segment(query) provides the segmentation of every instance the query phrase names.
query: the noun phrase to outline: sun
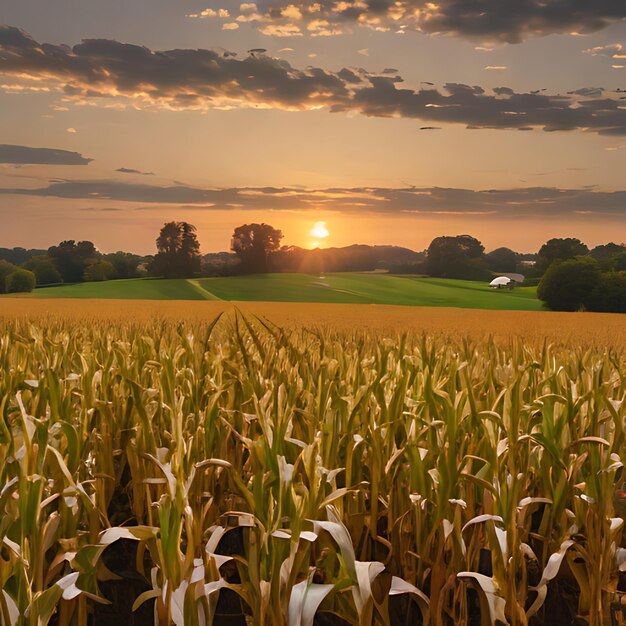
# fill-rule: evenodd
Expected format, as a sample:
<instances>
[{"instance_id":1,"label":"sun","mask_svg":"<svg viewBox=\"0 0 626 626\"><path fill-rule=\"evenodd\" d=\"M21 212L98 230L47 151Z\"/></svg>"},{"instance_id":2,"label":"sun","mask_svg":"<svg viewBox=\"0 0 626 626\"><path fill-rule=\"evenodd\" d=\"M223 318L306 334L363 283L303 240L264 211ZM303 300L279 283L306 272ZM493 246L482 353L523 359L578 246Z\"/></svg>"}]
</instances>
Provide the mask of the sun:
<instances>
[{"instance_id":1,"label":"sun","mask_svg":"<svg viewBox=\"0 0 626 626\"><path fill-rule=\"evenodd\" d=\"M326 226L326 222L320 221L316 222L310 232L311 236L317 239L324 239L329 236L329 232Z\"/></svg>"}]
</instances>

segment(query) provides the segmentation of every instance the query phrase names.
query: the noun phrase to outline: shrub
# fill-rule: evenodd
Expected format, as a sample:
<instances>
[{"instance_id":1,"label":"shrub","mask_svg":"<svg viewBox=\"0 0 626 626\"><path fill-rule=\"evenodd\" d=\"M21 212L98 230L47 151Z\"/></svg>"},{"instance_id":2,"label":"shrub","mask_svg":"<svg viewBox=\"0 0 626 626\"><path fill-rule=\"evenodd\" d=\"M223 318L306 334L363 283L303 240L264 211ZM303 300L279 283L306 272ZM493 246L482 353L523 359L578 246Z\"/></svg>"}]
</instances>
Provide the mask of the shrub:
<instances>
[{"instance_id":1,"label":"shrub","mask_svg":"<svg viewBox=\"0 0 626 626\"><path fill-rule=\"evenodd\" d=\"M8 277L7 284L7 290L9 293L32 292L36 285L36 278L34 273L28 270L21 268L19 268Z\"/></svg>"},{"instance_id":2,"label":"shrub","mask_svg":"<svg viewBox=\"0 0 626 626\"><path fill-rule=\"evenodd\" d=\"M8 279L11 274L15 272L18 268L13 264L9 262L4 260L0 260L0 293L7 293L8 289Z\"/></svg>"},{"instance_id":3,"label":"shrub","mask_svg":"<svg viewBox=\"0 0 626 626\"><path fill-rule=\"evenodd\" d=\"M589 294L585 305L588 310L598 312L626 313L626 272L609 272L601 276L599 281Z\"/></svg>"},{"instance_id":4,"label":"shrub","mask_svg":"<svg viewBox=\"0 0 626 626\"><path fill-rule=\"evenodd\" d=\"M538 286L537 293L538 298L546 303L549 308L559 311L577 311L584 307L587 303L589 295L596 286L601 277L600 268L596 260L590 257L579 257L562 261L554 261L547 270Z\"/></svg>"},{"instance_id":5,"label":"shrub","mask_svg":"<svg viewBox=\"0 0 626 626\"><path fill-rule=\"evenodd\" d=\"M97 261L87 266L83 276L83 281L106 281L114 278L116 274L114 266L110 262L104 261Z\"/></svg>"}]
</instances>

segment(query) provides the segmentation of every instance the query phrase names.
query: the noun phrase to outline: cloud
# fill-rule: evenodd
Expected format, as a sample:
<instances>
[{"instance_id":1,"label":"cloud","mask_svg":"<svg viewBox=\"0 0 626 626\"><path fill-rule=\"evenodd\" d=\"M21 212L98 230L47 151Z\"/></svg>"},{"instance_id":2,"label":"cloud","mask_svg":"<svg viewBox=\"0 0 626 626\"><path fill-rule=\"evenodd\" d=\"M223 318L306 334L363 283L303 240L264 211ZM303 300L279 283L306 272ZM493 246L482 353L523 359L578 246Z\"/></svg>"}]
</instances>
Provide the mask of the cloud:
<instances>
[{"instance_id":1,"label":"cloud","mask_svg":"<svg viewBox=\"0 0 626 626\"><path fill-rule=\"evenodd\" d=\"M130 168L123 167L119 167L121 168L116 169L117 172L127 174L133 174L145 176L154 176L154 172L143 172L139 170Z\"/></svg>"},{"instance_id":2,"label":"cloud","mask_svg":"<svg viewBox=\"0 0 626 626\"><path fill-rule=\"evenodd\" d=\"M584 87L574 91L566 92L570 95L577 95L582 96L588 98L599 98L603 96L604 90L603 88L595 87Z\"/></svg>"},{"instance_id":3,"label":"cloud","mask_svg":"<svg viewBox=\"0 0 626 626\"><path fill-rule=\"evenodd\" d=\"M123 209L116 207L84 207L86 208L81 208L80 211L91 212L116 212L123 211Z\"/></svg>"},{"instance_id":4,"label":"cloud","mask_svg":"<svg viewBox=\"0 0 626 626\"><path fill-rule=\"evenodd\" d=\"M208 8L198 13L187 14L189 15L186 17L195 18L211 18L215 17L224 18L230 18L230 12L226 9L220 9L216 10L214 9ZM240 10L244 10L242 7L245 5L241 5Z\"/></svg>"},{"instance_id":5,"label":"cloud","mask_svg":"<svg viewBox=\"0 0 626 626\"><path fill-rule=\"evenodd\" d=\"M598 57L608 57L617 59L622 58L626 58L626 50L623 45L619 44L610 44L608 45L598 46L584 50L583 52L590 55Z\"/></svg>"},{"instance_id":6,"label":"cloud","mask_svg":"<svg viewBox=\"0 0 626 626\"><path fill-rule=\"evenodd\" d=\"M412 31L461 37L486 42L499 42L518 43L532 36L544 36L555 33L568 34L584 34L597 31L626 18L626 4L621 0L439 0L340 0L260 0L254 4L241 4L239 17L256 23L262 32L275 36L309 35L311 25L322 23L327 34L341 34L357 27L366 27L374 30L401 33Z\"/></svg>"},{"instance_id":7,"label":"cloud","mask_svg":"<svg viewBox=\"0 0 626 626\"><path fill-rule=\"evenodd\" d=\"M228 210L331 211L404 215L468 215L502 217L540 216L566 219L584 213L590 217L618 217L626 219L626 191L603 192L592 188L574 189L561 189L546 187L477 190L410 186L399 188L366 187L310 189L298 187L254 187L215 189L196 188L180 184L166 187L112 180L63 181L54 182L37 189L17 188L0 190L0 194L22 195L71 199L87 199L92 203L98 200L106 201L104 205L109 210L111 202L134 203L130 210L138 210L135 203L143 203L142 210L172 205L202 211Z\"/></svg>"},{"instance_id":8,"label":"cloud","mask_svg":"<svg viewBox=\"0 0 626 626\"><path fill-rule=\"evenodd\" d=\"M45 148L36 148L18 145L4 144L0 144L0 163L9 164L35 164L58 165L86 165L94 159L84 157L79 153L59 149Z\"/></svg>"},{"instance_id":9,"label":"cloud","mask_svg":"<svg viewBox=\"0 0 626 626\"><path fill-rule=\"evenodd\" d=\"M219 50L193 50L183 49L154 52L145 47L104 39L85 40L72 48L63 45L39 44L23 31L9 26L0 27L0 74L16 76L27 83L30 75L39 83L47 81L61 90L67 100L103 99L130 99L138 105L155 105L175 109L230 108L236 106L256 106L301 109L335 103L337 99L348 95L343 82L337 75L317 68L298 70L284 61L260 54L252 54L240 60L235 58L233 53Z\"/></svg>"},{"instance_id":10,"label":"cloud","mask_svg":"<svg viewBox=\"0 0 626 626\"><path fill-rule=\"evenodd\" d=\"M275 24L266 24L261 27L260 30L265 36L280 37L286 37L303 36L303 33L297 25L289 23L279 25Z\"/></svg>"},{"instance_id":11,"label":"cloud","mask_svg":"<svg viewBox=\"0 0 626 626\"><path fill-rule=\"evenodd\" d=\"M402 88L403 79L393 70L374 73L358 68L344 68L335 72L312 66L299 70L285 60L254 52L239 60L234 53L221 50L198 50L180 49L154 52L145 47L105 39L85 40L72 48L39 43L17 28L0 26L0 72L27 82L30 77L61 91L65 102L112 104L130 103L135 107L197 110L251 107L290 110L315 110L324 108L333 112L351 112L373 117L399 117L419 120L428 125L448 123L463 124L469 128L524 129L542 128L547 131L582 130L608 135L626 135L626 107L621 100L603 96L588 97L580 91L565 95L551 95L540 90L526 93L503 87L488 91L479 86L449 83L438 89L428 82L418 89Z\"/></svg>"},{"instance_id":12,"label":"cloud","mask_svg":"<svg viewBox=\"0 0 626 626\"><path fill-rule=\"evenodd\" d=\"M626 66L622 63L626 58L626 48L621 44L611 44L587 49L583 51L583 52L596 57L605 57L617 60L617 62L611 65L611 69L624 69Z\"/></svg>"},{"instance_id":13,"label":"cloud","mask_svg":"<svg viewBox=\"0 0 626 626\"><path fill-rule=\"evenodd\" d=\"M78 132L75 128L71 127L69 128L67 128L66 131L67 132L71 134L76 134Z\"/></svg>"}]
</instances>

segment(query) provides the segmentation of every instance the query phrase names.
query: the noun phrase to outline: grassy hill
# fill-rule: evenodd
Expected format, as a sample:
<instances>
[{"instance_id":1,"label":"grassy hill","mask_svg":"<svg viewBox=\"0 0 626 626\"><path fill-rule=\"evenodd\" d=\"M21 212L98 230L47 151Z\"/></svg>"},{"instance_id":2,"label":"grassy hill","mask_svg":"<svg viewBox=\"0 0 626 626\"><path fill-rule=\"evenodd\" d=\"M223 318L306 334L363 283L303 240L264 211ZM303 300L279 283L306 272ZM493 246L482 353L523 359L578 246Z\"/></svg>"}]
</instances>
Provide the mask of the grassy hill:
<instances>
[{"instance_id":1,"label":"grassy hill","mask_svg":"<svg viewBox=\"0 0 626 626\"><path fill-rule=\"evenodd\" d=\"M534 287L524 287L513 290L492 290L483 282L359 273L335 273L322 277L304 274L275 274L218 278L182 279L133 279L42 288L21 297L34 298L92 298L170 300L203 300L349 303L431 306L505 310L539 310L543 307L536 297Z\"/></svg>"}]
</instances>

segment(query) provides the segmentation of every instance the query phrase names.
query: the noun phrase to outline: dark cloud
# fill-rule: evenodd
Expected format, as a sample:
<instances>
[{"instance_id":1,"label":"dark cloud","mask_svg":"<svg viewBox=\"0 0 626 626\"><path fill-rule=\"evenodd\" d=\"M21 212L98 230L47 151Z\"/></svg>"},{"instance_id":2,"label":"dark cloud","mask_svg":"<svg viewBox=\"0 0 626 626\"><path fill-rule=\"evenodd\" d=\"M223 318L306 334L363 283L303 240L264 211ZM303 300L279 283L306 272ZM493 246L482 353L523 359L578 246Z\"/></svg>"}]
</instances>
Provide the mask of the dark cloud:
<instances>
[{"instance_id":1,"label":"dark cloud","mask_svg":"<svg viewBox=\"0 0 626 626\"><path fill-rule=\"evenodd\" d=\"M36 42L26 33L14 27L0 27L0 73L17 75L28 73L62 84L64 92L68 97L98 98L118 94L148 103L158 102L171 108L201 108L247 104L293 108L306 108L305 104L331 104L339 97L349 95L343 80L335 74L316 68L297 70L284 61L257 54L238 60L220 50L174 50L154 52L145 47L104 39L88 39L72 48Z\"/></svg>"},{"instance_id":2,"label":"dark cloud","mask_svg":"<svg viewBox=\"0 0 626 626\"><path fill-rule=\"evenodd\" d=\"M154 176L154 172L143 172L139 170L130 168L122 167L119 168L114 171L120 172L118 173L130 174L146 176Z\"/></svg>"},{"instance_id":3,"label":"dark cloud","mask_svg":"<svg viewBox=\"0 0 626 626\"><path fill-rule=\"evenodd\" d=\"M604 192L591 188L575 189L562 189L543 187L497 190L475 190L433 187L421 188L410 186L399 188L368 187L309 189L290 187L272 187L205 189L181 185L162 187L137 183L106 181L65 181L52 183L39 189L1 189L0 194L26 195L72 199L106 200L105 209L93 208L84 210L116 210L124 207L111 208L110 202L135 203L127 210L143 210L168 205L203 211L224 210L322 210L361 213L433 215L490 215L496 217L513 217L538 216L568 219L576 216L619 217L626 218L626 191ZM137 203L143 203L140 209L136 208Z\"/></svg>"},{"instance_id":4,"label":"dark cloud","mask_svg":"<svg viewBox=\"0 0 626 626\"><path fill-rule=\"evenodd\" d=\"M609 135L626 135L626 109L620 100L604 96L604 91L595 88L558 96L540 92L519 93L505 86L489 91L479 86L449 83L438 89L429 85L419 89L403 88L401 76L375 73L355 68L331 72L317 67L295 68L285 61L260 54L241 59L213 50L174 50L154 52L144 47L107 40L86 40L72 48L36 43L28 34L11 27L0 27L0 72L21 77L31 74L63 89L68 99L91 99L97 101L99 97L131 99L135 106L158 107L176 109L201 109L227 107L257 107L293 110L310 110L324 107L335 112L356 112L367 116L414 118L434 127L444 123L465 124L468 128L521 129L542 128L547 131L584 130Z\"/></svg>"},{"instance_id":5,"label":"dark cloud","mask_svg":"<svg viewBox=\"0 0 626 626\"><path fill-rule=\"evenodd\" d=\"M568 92L568 95L577 95L582 96L588 98L599 98L603 96L604 90L603 88L593 87L589 88L582 88L572 91Z\"/></svg>"},{"instance_id":6,"label":"dark cloud","mask_svg":"<svg viewBox=\"0 0 626 626\"><path fill-rule=\"evenodd\" d=\"M195 204L210 203L215 194L219 195L220 191L206 190L180 185L162 187L145 184L106 180L85 181L58 181L52 182L46 187L35 189L2 189L0 193L57 197L69 199L102 199L122 201L153 203L182 203Z\"/></svg>"},{"instance_id":7,"label":"dark cloud","mask_svg":"<svg viewBox=\"0 0 626 626\"><path fill-rule=\"evenodd\" d=\"M86 165L92 161L92 159L86 158L79 153L59 149L45 148L36 148L18 145L4 144L0 144L0 163L7 164L35 164L58 165Z\"/></svg>"},{"instance_id":8,"label":"dark cloud","mask_svg":"<svg viewBox=\"0 0 626 626\"><path fill-rule=\"evenodd\" d=\"M358 25L378 30L389 30L395 32L417 31L432 34L442 34L467 38L488 42L502 42L517 43L533 36L543 36L555 33L588 33L600 30L611 24L626 18L626 3L622 0L364 0L315 0L259 0L255 3L244 4L240 15L229 15L228 20L236 19L254 23L267 35L280 36L308 35L317 36L340 34ZM212 16L219 17L219 12L212 12ZM189 17L198 17L203 14L194 14Z\"/></svg>"}]
</instances>

